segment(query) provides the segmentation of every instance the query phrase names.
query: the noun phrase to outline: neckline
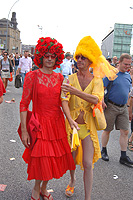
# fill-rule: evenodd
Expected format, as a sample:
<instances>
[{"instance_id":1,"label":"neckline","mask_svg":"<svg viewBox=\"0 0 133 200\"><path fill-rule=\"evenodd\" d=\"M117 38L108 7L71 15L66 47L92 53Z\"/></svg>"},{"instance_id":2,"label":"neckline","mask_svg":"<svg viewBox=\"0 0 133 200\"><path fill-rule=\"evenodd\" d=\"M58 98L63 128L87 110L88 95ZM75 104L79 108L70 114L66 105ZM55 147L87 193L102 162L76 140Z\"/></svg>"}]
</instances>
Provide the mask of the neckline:
<instances>
[{"instance_id":1,"label":"neckline","mask_svg":"<svg viewBox=\"0 0 133 200\"><path fill-rule=\"evenodd\" d=\"M49 76L53 74L53 72L53 70L51 74L48 74L43 72L39 69L38 69L40 72L46 75L50 75Z\"/></svg>"},{"instance_id":2,"label":"neckline","mask_svg":"<svg viewBox=\"0 0 133 200\"><path fill-rule=\"evenodd\" d=\"M80 90L84 92L85 91L86 91L88 87L89 87L92 82L94 78L93 76L93 79L91 81L83 91L82 89L78 79L77 73L76 72L76 77Z\"/></svg>"}]
</instances>

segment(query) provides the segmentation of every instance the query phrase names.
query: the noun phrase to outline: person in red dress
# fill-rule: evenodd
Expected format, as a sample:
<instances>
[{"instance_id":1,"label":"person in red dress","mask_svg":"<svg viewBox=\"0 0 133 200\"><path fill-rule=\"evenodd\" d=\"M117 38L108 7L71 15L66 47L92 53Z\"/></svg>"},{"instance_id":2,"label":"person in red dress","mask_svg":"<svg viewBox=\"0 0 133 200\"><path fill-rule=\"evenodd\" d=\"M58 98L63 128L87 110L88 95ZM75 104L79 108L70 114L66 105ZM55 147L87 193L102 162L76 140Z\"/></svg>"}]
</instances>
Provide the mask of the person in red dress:
<instances>
[{"instance_id":1,"label":"person in red dress","mask_svg":"<svg viewBox=\"0 0 133 200\"><path fill-rule=\"evenodd\" d=\"M28 163L28 167L27 171L28 175L28 180L35 179L35 183L34 187L32 191L31 200L36 200L40 199L40 194L44 200L53 200L53 197L48 192L46 188L47 184L49 180L54 178L58 179L64 175L67 170L74 170L75 166L74 161L71 154L71 150L67 139L67 135L65 127L65 122L63 113L61 109L61 100L60 96L61 92L61 86L64 78L62 74L53 72L53 69L60 66L64 57L63 47L56 39L48 37L43 39L43 37L38 40L37 46L36 44L34 63L40 68L27 74L24 82L22 98L20 104L20 114L22 137L22 142L26 148L22 156L26 163ZM26 123L27 112L31 99L33 103L33 107L41 126L41 131L37 132L37 139L31 150L30 145L30 137L27 131ZM36 101L34 104L33 93L34 93L33 89L34 81L36 84Z\"/></svg>"},{"instance_id":2,"label":"person in red dress","mask_svg":"<svg viewBox=\"0 0 133 200\"><path fill-rule=\"evenodd\" d=\"M1 77L0 78L0 105L3 101L3 94L7 92L6 91L3 84Z\"/></svg>"}]
</instances>

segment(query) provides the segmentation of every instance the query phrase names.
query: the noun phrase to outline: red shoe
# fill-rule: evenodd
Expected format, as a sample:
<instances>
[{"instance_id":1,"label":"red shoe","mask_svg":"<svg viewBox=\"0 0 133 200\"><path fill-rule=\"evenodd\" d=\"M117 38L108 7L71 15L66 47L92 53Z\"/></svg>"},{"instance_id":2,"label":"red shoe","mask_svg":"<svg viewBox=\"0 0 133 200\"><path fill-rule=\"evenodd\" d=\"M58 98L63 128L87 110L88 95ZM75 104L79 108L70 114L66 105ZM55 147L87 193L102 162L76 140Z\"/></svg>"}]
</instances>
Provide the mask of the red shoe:
<instances>
[{"instance_id":1,"label":"red shoe","mask_svg":"<svg viewBox=\"0 0 133 200\"><path fill-rule=\"evenodd\" d=\"M41 191L40 194L42 196L43 200L46 200L46 198L49 200L51 196L52 198L51 200L53 200L53 198L52 195L50 193L47 197L47 195L43 195Z\"/></svg>"}]
</instances>

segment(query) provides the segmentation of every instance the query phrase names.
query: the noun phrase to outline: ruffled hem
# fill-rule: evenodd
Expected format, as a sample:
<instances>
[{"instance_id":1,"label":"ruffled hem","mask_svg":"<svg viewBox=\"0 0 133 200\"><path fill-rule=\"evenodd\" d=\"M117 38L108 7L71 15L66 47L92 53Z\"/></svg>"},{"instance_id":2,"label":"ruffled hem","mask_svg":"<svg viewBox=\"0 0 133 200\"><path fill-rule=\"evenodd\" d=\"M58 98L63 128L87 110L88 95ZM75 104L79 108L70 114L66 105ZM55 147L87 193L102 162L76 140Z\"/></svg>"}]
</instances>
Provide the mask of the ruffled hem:
<instances>
[{"instance_id":1,"label":"ruffled hem","mask_svg":"<svg viewBox=\"0 0 133 200\"><path fill-rule=\"evenodd\" d=\"M37 139L37 141L34 146L31 154L31 157L41 157L45 156L52 157L59 157L63 156L67 153L70 153L70 149L67 139L67 137L64 138L59 140L55 140L49 141L45 140Z\"/></svg>"},{"instance_id":2,"label":"ruffled hem","mask_svg":"<svg viewBox=\"0 0 133 200\"><path fill-rule=\"evenodd\" d=\"M63 176L66 172L68 170L75 170L75 167L74 160L73 160L71 152L67 154L66 154L61 157L41 157L39 158L31 157L29 164L28 162L28 167L27 171L28 175L28 180L32 180L33 179L46 181L54 178L58 179Z\"/></svg>"}]
</instances>

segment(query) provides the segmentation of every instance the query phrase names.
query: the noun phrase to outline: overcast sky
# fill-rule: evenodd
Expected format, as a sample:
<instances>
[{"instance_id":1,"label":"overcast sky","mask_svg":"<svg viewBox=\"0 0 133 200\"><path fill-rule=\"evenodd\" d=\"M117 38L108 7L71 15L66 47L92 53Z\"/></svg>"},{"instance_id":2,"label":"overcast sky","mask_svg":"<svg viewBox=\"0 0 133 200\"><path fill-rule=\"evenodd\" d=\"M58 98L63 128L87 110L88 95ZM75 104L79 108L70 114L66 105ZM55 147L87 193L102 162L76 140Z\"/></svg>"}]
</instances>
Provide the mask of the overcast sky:
<instances>
[{"instance_id":1,"label":"overcast sky","mask_svg":"<svg viewBox=\"0 0 133 200\"><path fill-rule=\"evenodd\" d=\"M56 38L59 42L63 44L65 52L69 51L73 53L78 43L84 36L91 35L95 40L100 47L102 40L111 28L109 27L114 27L114 23L118 23L133 24L133 9L128 8L133 6L133 0L111 0L113 1L105 0L68 0L20 0L13 6L13 5L17 0L1 0L0 19L7 18L12 5L13 7L11 11L9 17L9 21L11 18L12 12L16 12L16 15L18 24L18 28L21 32L20 36L23 44L32 44L36 45L38 38L42 36L44 37L48 36ZM42 35L40 30L37 25L42 26Z\"/></svg>"}]
</instances>

